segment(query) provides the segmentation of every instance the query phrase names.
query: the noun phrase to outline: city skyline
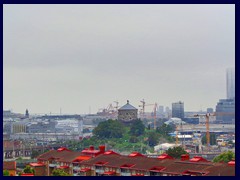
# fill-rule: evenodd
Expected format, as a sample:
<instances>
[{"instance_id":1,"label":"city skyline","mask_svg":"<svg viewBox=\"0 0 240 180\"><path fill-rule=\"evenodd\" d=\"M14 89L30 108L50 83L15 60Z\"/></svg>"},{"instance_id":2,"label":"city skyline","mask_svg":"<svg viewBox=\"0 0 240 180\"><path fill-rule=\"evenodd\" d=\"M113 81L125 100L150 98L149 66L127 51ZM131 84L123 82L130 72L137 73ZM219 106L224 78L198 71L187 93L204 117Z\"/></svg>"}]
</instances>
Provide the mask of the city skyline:
<instances>
[{"instance_id":1,"label":"city skyline","mask_svg":"<svg viewBox=\"0 0 240 180\"><path fill-rule=\"evenodd\" d=\"M235 6L230 4L214 5L9 5L3 4L3 44L4 48L3 65L3 90L4 110L11 109L15 112L24 113L27 108L30 113L59 113L61 108L62 113L82 114L90 112L95 113L100 108L106 107L117 99L122 107L129 100L132 105L139 109L140 100L145 99L147 105L156 102L160 105L171 107L172 102L183 101L185 111L192 111L205 110L210 107L215 109L218 99L226 99L226 68L235 68ZM153 108L149 106L149 111Z\"/></svg>"}]
</instances>

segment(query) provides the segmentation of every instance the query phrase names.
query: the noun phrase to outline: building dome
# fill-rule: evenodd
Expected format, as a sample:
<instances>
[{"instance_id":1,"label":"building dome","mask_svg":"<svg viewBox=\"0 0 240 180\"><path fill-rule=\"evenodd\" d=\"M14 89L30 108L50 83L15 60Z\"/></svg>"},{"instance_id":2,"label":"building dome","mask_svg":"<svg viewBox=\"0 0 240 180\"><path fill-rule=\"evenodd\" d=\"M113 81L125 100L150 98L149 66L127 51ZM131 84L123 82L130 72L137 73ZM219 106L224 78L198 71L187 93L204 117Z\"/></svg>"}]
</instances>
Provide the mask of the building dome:
<instances>
[{"instance_id":1,"label":"building dome","mask_svg":"<svg viewBox=\"0 0 240 180\"><path fill-rule=\"evenodd\" d=\"M118 109L121 110L137 110L137 108L136 108L130 104L129 105L129 100L127 100L127 104L126 104L120 108Z\"/></svg>"},{"instance_id":2,"label":"building dome","mask_svg":"<svg viewBox=\"0 0 240 180\"><path fill-rule=\"evenodd\" d=\"M127 100L127 104L126 104L120 108L118 110L118 120L125 123L132 122L132 121L137 119L137 113L138 109L128 103L130 102L128 101Z\"/></svg>"}]
</instances>

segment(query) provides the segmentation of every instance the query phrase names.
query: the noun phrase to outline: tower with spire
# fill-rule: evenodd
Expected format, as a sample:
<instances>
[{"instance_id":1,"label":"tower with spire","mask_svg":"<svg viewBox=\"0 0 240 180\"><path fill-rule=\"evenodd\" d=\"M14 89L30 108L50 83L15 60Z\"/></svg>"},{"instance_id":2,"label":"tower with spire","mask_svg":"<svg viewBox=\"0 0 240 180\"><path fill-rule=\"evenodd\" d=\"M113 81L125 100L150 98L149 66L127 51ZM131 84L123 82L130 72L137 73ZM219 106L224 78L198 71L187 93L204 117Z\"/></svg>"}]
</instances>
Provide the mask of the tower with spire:
<instances>
[{"instance_id":1,"label":"tower with spire","mask_svg":"<svg viewBox=\"0 0 240 180\"><path fill-rule=\"evenodd\" d=\"M26 109L25 114L25 118L29 118L29 113L28 109Z\"/></svg>"}]
</instances>

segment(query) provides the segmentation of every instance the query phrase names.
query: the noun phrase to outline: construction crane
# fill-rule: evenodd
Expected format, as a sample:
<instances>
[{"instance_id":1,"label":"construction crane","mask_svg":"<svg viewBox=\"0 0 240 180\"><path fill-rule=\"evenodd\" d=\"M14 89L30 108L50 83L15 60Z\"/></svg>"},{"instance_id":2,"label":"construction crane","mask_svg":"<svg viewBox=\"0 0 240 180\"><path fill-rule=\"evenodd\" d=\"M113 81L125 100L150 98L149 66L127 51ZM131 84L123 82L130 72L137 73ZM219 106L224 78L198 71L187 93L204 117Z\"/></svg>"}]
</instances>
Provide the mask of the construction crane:
<instances>
[{"instance_id":1,"label":"construction crane","mask_svg":"<svg viewBox=\"0 0 240 180\"><path fill-rule=\"evenodd\" d=\"M196 117L205 117L206 119L206 138L208 153L210 150L210 139L209 124L209 117L211 116L215 116L215 114L212 114L209 113L205 114L197 114L193 116Z\"/></svg>"},{"instance_id":2,"label":"construction crane","mask_svg":"<svg viewBox=\"0 0 240 180\"><path fill-rule=\"evenodd\" d=\"M175 135L176 139L176 143L175 141L176 146L178 146L178 126L176 124L176 137Z\"/></svg>"},{"instance_id":3,"label":"construction crane","mask_svg":"<svg viewBox=\"0 0 240 180\"><path fill-rule=\"evenodd\" d=\"M114 108L115 108L117 113L118 109L119 105L118 107L119 102L117 101L113 101L117 104L116 105Z\"/></svg>"},{"instance_id":4,"label":"construction crane","mask_svg":"<svg viewBox=\"0 0 240 180\"><path fill-rule=\"evenodd\" d=\"M154 129L156 129L156 124L157 114L157 110L158 106L156 102L154 105L153 113L154 111Z\"/></svg>"},{"instance_id":5,"label":"construction crane","mask_svg":"<svg viewBox=\"0 0 240 180\"><path fill-rule=\"evenodd\" d=\"M139 101L143 104L138 106L143 108L140 110L142 110L141 114L141 118L144 119L145 117L145 103L144 98L143 100Z\"/></svg>"},{"instance_id":6,"label":"construction crane","mask_svg":"<svg viewBox=\"0 0 240 180\"><path fill-rule=\"evenodd\" d=\"M157 103L153 104L146 104L146 102L144 100L144 99L141 101L139 101L143 104L138 106L141 107L142 107L142 117L141 115L142 119L145 118L145 106L154 106L153 110L154 124L154 129L156 129L156 125L157 113L158 106Z\"/></svg>"},{"instance_id":7,"label":"construction crane","mask_svg":"<svg viewBox=\"0 0 240 180\"><path fill-rule=\"evenodd\" d=\"M180 124L176 124L176 129L175 127L176 134L175 138L176 136L176 140L175 144L178 145L179 143L178 135L179 127L180 125L180 131L183 132L182 121ZM185 140L184 138L184 143L182 140L182 145L184 148L185 150ZM184 133L182 137L184 137L185 139L185 137Z\"/></svg>"}]
</instances>

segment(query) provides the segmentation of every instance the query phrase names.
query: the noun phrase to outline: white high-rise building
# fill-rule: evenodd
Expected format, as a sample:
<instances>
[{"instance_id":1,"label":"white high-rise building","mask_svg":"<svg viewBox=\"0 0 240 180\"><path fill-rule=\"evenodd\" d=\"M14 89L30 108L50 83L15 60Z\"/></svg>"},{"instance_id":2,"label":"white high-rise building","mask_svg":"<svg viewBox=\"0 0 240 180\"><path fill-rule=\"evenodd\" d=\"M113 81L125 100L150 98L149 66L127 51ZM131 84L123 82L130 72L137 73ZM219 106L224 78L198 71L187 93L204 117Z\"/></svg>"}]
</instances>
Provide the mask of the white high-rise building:
<instances>
[{"instance_id":1,"label":"white high-rise building","mask_svg":"<svg viewBox=\"0 0 240 180\"><path fill-rule=\"evenodd\" d=\"M235 69L233 68L228 68L227 71L226 75L227 91L227 99L234 99L235 97Z\"/></svg>"}]
</instances>

